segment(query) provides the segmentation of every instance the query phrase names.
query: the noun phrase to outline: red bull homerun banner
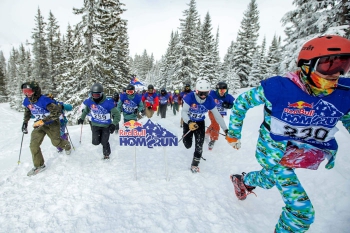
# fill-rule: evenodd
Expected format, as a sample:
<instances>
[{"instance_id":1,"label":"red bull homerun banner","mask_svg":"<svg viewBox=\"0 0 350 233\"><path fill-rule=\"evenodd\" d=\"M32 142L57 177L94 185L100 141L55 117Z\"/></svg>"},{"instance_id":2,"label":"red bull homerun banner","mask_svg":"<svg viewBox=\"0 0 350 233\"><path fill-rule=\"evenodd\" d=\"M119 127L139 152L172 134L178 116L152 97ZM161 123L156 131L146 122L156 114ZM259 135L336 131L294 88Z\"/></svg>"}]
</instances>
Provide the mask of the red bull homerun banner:
<instances>
[{"instance_id":1,"label":"red bull homerun banner","mask_svg":"<svg viewBox=\"0 0 350 233\"><path fill-rule=\"evenodd\" d=\"M143 125L142 123L132 120L125 123L124 124L125 129L119 129L119 142L120 146L146 146L149 148L159 147L178 146L178 137L160 125L149 120Z\"/></svg>"}]
</instances>

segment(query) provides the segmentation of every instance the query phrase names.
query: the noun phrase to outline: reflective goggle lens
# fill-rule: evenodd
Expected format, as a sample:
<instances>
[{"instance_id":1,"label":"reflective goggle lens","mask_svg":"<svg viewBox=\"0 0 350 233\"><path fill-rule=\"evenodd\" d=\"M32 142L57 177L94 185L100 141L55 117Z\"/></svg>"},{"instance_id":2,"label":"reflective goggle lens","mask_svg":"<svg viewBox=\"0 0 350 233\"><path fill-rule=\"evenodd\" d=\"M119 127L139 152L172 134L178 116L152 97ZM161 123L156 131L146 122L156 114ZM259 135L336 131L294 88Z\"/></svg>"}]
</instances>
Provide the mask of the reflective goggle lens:
<instances>
[{"instance_id":1,"label":"reflective goggle lens","mask_svg":"<svg viewBox=\"0 0 350 233\"><path fill-rule=\"evenodd\" d=\"M322 57L318 59L315 65L315 70L320 73L324 75L331 75L335 74L339 72L343 75L347 73L349 71L350 67L350 55L336 55L332 56Z\"/></svg>"},{"instance_id":2,"label":"reflective goggle lens","mask_svg":"<svg viewBox=\"0 0 350 233\"><path fill-rule=\"evenodd\" d=\"M197 91L198 96L205 96L205 97L209 95L209 91L203 91L205 92Z\"/></svg>"},{"instance_id":3,"label":"reflective goggle lens","mask_svg":"<svg viewBox=\"0 0 350 233\"><path fill-rule=\"evenodd\" d=\"M102 96L102 92L93 92L92 95L93 98L96 99L101 97Z\"/></svg>"},{"instance_id":4,"label":"reflective goggle lens","mask_svg":"<svg viewBox=\"0 0 350 233\"><path fill-rule=\"evenodd\" d=\"M27 96L29 96L33 95L34 92L33 91L31 88L25 88L23 89L22 90L23 94Z\"/></svg>"},{"instance_id":5,"label":"reflective goggle lens","mask_svg":"<svg viewBox=\"0 0 350 233\"><path fill-rule=\"evenodd\" d=\"M129 95L131 95L135 93L135 91L133 90L126 90L126 93Z\"/></svg>"}]
</instances>

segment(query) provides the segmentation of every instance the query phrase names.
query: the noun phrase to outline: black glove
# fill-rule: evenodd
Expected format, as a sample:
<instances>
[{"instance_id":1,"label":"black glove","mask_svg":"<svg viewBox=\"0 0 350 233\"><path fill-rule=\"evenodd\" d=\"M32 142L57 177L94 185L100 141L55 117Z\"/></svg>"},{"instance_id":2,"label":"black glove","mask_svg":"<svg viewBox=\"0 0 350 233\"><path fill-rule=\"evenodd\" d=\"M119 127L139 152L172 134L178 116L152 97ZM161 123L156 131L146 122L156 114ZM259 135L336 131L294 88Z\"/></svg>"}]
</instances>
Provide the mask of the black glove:
<instances>
[{"instance_id":1,"label":"black glove","mask_svg":"<svg viewBox=\"0 0 350 233\"><path fill-rule=\"evenodd\" d=\"M134 112L135 115L139 114L138 113L138 109L135 109Z\"/></svg>"},{"instance_id":2,"label":"black glove","mask_svg":"<svg viewBox=\"0 0 350 233\"><path fill-rule=\"evenodd\" d=\"M108 128L109 128L110 135L111 134L113 134L116 129L116 126L114 124L110 124ZM119 129L119 126L118 127Z\"/></svg>"},{"instance_id":3,"label":"black glove","mask_svg":"<svg viewBox=\"0 0 350 233\"><path fill-rule=\"evenodd\" d=\"M27 125L27 123L23 122L22 129L22 131L24 134L28 134Z\"/></svg>"},{"instance_id":4,"label":"black glove","mask_svg":"<svg viewBox=\"0 0 350 233\"><path fill-rule=\"evenodd\" d=\"M77 122L79 124L77 125L82 124L83 124L84 120L83 121L80 117Z\"/></svg>"},{"instance_id":5,"label":"black glove","mask_svg":"<svg viewBox=\"0 0 350 233\"><path fill-rule=\"evenodd\" d=\"M233 105L228 103L229 102L223 102L222 105L223 108L230 109L234 106Z\"/></svg>"},{"instance_id":6,"label":"black glove","mask_svg":"<svg viewBox=\"0 0 350 233\"><path fill-rule=\"evenodd\" d=\"M152 106L150 106L146 107L150 110L152 109Z\"/></svg>"},{"instance_id":7,"label":"black glove","mask_svg":"<svg viewBox=\"0 0 350 233\"><path fill-rule=\"evenodd\" d=\"M226 129L225 131L224 129L225 135L226 137L228 134L228 129Z\"/></svg>"}]
</instances>

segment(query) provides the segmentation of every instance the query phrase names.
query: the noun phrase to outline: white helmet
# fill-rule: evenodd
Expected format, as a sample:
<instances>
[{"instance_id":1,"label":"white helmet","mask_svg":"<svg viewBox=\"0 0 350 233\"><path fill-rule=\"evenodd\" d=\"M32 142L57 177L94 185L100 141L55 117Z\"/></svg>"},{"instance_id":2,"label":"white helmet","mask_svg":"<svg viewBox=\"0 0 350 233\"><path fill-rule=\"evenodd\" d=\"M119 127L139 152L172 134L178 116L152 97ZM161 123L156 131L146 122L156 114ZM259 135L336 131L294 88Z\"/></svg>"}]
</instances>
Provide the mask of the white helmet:
<instances>
[{"instance_id":1,"label":"white helmet","mask_svg":"<svg viewBox=\"0 0 350 233\"><path fill-rule=\"evenodd\" d=\"M205 92L210 91L210 85L208 81L204 80L199 80L198 82L197 80L196 87L196 91Z\"/></svg>"}]
</instances>

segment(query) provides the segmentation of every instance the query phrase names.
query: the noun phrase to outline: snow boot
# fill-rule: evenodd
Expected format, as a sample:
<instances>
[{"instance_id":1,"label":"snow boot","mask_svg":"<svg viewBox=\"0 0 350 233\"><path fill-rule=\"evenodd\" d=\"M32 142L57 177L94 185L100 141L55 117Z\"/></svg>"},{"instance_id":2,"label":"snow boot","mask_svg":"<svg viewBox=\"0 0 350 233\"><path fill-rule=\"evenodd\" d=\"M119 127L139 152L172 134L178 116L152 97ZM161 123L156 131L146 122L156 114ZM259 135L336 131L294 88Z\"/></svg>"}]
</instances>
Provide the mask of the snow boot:
<instances>
[{"instance_id":1,"label":"snow boot","mask_svg":"<svg viewBox=\"0 0 350 233\"><path fill-rule=\"evenodd\" d=\"M194 173L199 173L200 172L200 168L197 166L191 166L191 172Z\"/></svg>"},{"instance_id":2,"label":"snow boot","mask_svg":"<svg viewBox=\"0 0 350 233\"><path fill-rule=\"evenodd\" d=\"M27 174L27 176L32 176L37 174L45 170L46 168L45 164L39 167L35 167L30 170Z\"/></svg>"},{"instance_id":3,"label":"snow boot","mask_svg":"<svg viewBox=\"0 0 350 233\"><path fill-rule=\"evenodd\" d=\"M247 196L248 195L252 193L255 195L257 195L251 191L255 189L255 187L251 186L245 185L243 181L246 173L243 172L242 175L234 174L231 175L230 178L234 186L235 192L236 195L239 200L245 200Z\"/></svg>"},{"instance_id":4,"label":"snow boot","mask_svg":"<svg viewBox=\"0 0 350 233\"><path fill-rule=\"evenodd\" d=\"M216 141L212 140L208 143L208 146L209 150L212 150L214 146L215 142Z\"/></svg>"},{"instance_id":5,"label":"snow boot","mask_svg":"<svg viewBox=\"0 0 350 233\"><path fill-rule=\"evenodd\" d=\"M65 150L66 155L70 155L71 153L71 149L67 150Z\"/></svg>"},{"instance_id":6,"label":"snow boot","mask_svg":"<svg viewBox=\"0 0 350 233\"><path fill-rule=\"evenodd\" d=\"M109 160L110 159L109 155L104 155L104 159L103 157L104 160Z\"/></svg>"}]
</instances>

